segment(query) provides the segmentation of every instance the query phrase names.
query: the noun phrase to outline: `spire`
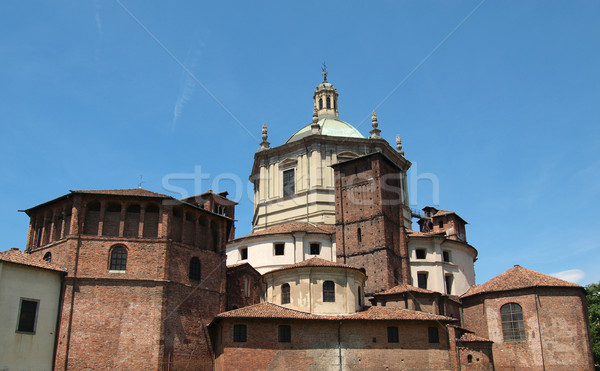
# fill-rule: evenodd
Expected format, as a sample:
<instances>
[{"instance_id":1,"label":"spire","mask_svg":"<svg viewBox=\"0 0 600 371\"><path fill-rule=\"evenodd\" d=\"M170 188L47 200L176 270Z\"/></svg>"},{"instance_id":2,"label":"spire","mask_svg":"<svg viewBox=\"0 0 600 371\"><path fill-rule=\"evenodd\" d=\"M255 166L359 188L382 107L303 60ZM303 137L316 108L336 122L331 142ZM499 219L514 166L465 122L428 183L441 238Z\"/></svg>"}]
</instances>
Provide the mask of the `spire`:
<instances>
[{"instance_id":1,"label":"spire","mask_svg":"<svg viewBox=\"0 0 600 371\"><path fill-rule=\"evenodd\" d=\"M262 142L260 143L261 147L260 150L264 150L269 149L269 147L270 143L267 141L268 137L267 131L267 127L266 123L264 123L262 129Z\"/></svg>"},{"instance_id":2,"label":"spire","mask_svg":"<svg viewBox=\"0 0 600 371\"><path fill-rule=\"evenodd\" d=\"M402 151L401 137L402 136L398 135L396 137L396 144L397 150L400 155L404 156L404 151Z\"/></svg>"},{"instance_id":3,"label":"spire","mask_svg":"<svg viewBox=\"0 0 600 371\"><path fill-rule=\"evenodd\" d=\"M371 135L370 139L381 139L380 133L381 131L378 127L377 116L375 111L373 111L372 114L372 125L373 129L370 131Z\"/></svg>"},{"instance_id":4,"label":"spire","mask_svg":"<svg viewBox=\"0 0 600 371\"><path fill-rule=\"evenodd\" d=\"M321 134L321 128L319 124L318 123L318 115L317 108L318 107L314 106L313 111L313 116L311 126L311 133L314 134Z\"/></svg>"},{"instance_id":5,"label":"spire","mask_svg":"<svg viewBox=\"0 0 600 371\"><path fill-rule=\"evenodd\" d=\"M339 118L337 103L338 95L336 88L331 83L327 81L328 72L325 63L323 63L322 70L323 82L317 86L313 97L314 101L314 105L317 109L317 116L319 119L324 118Z\"/></svg>"}]
</instances>

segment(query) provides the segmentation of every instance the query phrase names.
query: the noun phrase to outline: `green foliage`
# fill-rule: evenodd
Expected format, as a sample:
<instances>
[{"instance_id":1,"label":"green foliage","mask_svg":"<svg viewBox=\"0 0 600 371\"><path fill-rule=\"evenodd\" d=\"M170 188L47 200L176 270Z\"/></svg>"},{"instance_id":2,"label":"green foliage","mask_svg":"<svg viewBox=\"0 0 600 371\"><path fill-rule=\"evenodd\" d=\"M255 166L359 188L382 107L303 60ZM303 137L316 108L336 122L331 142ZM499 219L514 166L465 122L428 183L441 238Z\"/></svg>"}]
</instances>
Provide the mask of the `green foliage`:
<instances>
[{"instance_id":1,"label":"green foliage","mask_svg":"<svg viewBox=\"0 0 600 371\"><path fill-rule=\"evenodd\" d=\"M586 289L589 314L589 321L591 333L592 345L594 355L595 363L597 366L600 362L600 283L587 285ZM595 368L598 369L598 366Z\"/></svg>"}]
</instances>

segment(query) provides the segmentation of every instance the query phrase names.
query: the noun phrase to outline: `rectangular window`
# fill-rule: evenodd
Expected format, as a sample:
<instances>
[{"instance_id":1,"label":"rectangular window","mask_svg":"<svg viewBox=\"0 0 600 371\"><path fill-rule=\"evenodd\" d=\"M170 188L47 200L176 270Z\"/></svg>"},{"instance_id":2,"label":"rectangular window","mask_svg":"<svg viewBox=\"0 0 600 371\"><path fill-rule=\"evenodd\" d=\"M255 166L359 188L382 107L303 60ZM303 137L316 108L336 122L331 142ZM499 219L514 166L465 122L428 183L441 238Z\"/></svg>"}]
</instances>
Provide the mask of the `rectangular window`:
<instances>
[{"instance_id":1,"label":"rectangular window","mask_svg":"<svg viewBox=\"0 0 600 371\"><path fill-rule=\"evenodd\" d=\"M275 243L274 246L274 255L280 255L278 256L284 255L285 249L284 251L285 244L283 243Z\"/></svg>"},{"instance_id":2,"label":"rectangular window","mask_svg":"<svg viewBox=\"0 0 600 371\"><path fill-rule=\"evenodd\" d=\"M423 289L427 289L427 284L428 274L425 272L421 272L423 273L418 273L418 287Z\"/></svg>"},{"instance_id":3,"label":"rectangular window","mask_svg":"<svg viewBox=\"0 0 600 371\"><path fill-rule=\"evenodd\" d=\"M236 324L233 328L233 341L236 342L246 342L247 340L247 332L246 325L240 324Z\"/></svg>"},{"instance_id":4,"label":"rectangular window","mask_svg":"<svg viewBox=\"0 0 600 371\"><path fill-rule=\"evenodd\" d=\"M294 194L295 194L295 169L288 169L290 170L283 171L283 197L290 196Z\"/></svg>"},{"instance_id":5,"label":"rectangular window","mask_svg":"<svg viewBox=\"0 0 600 371\"><path fill-rule=\"evenodd\" d=\"M438 328L436 327L429 327L428 330L429 343L439 343L439 335Z\"/></svg>"},{"instance_id":6,"label":"rectangular window","mask_svg":"<svg viewBox=\"0 0 600 371\"><path fill-rule=\"evenodd\" d=\"M39 301L29 299L25 299L21 298L20 312L18 321L17 332L21 332L35 334L36 323L38 307Z\"/></svg>"},{"instance_id":7,"label":"rectangular window","mask_svg":"<svg viewBox=\"0 0 600 371\"><path fill-rule=\"evenodd\" d=\"M452 294L452 290L453 276L449 275L446 275L445 278L446 294L450 295Z\"/></svg>"},{"instance_id":8,"label":"rectangular window","mask_svg":"<svg viewBox=\"0 0 600 371\"><path fill-rule=\"evenodd\" d=\"M311 243L310 246L310 254L313 255L319 255L320 253L320 244L318 243Z\"/></svg>"},{"instance_id":9,"label":"rectangular window","mask_svg":"<svg viewBox=\"0 0 600 371\"><path fill-rule=\"evenodd\" d=\"M389 343L397 343L399 342L399 338L398 327L393 326L391 327L387 327L388 344Z\"/></svg>"},{"instance_id":10,"label":"rectangular window","mask_svg":"<svg viewBox=\"0 0 600 371\"><path fill-rule=\"evenodd\" d=\"M248 258L248 253L247 248L241 248L239 249L240 255L240 260L247 260Z\"/></svg>"},{"instance_id":11,"label":"rectangular window","mask_svg":"<svg viewBox=\"0 0 600 371\"><path fill-rule=\"evenodd\" d=\"M426 250L424 249L417 249L416 252L416 259L426 259Z\"/></svg>"},{"instance_id":12,"label":"rectangular window","mask_svg":"<svg viewBox=\"0 0 600 371\"><path fill-rule=\"evenodd\" d=\"M278 328L278 338L279 342L291 342L291 326L287 325L280 325Z\"/></svg>"},{"instance_id":13,"label":"rectangular window","mask_svg":"<svg viewBox=\"0 0 600 371\"><path fill-rule=\"evenodd\" d=\"M451 262L450 261L450 252L448 251L443 251L443 261L447 263Z\"/></svg>"},{"instance_id":14,"label":"rectangular window","mask_svg":"<svg viewBox=\"0 0 600 371\"><path fill-rule=\"evenodd\" d=\"M335 302L335 285L333 281L325 281L323 284L323 302Z\"/></svg>"}]
</instances>

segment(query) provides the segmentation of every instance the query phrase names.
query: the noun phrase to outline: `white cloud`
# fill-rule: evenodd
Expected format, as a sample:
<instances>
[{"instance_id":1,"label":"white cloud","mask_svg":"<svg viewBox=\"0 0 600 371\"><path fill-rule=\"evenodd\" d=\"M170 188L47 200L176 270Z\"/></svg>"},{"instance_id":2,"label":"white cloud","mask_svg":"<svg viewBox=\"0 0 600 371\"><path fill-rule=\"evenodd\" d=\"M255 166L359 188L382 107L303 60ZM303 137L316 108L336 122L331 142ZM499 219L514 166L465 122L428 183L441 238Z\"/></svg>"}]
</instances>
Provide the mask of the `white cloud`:
<instances>
[{"instance_id":1,"label":"white cloud","mask_svg":"<svg viewBox=\"0 0 600 371\"><path fill-rule=\"evenodd\" d=\"M572 270L567 270L550 274L551 276L568 281L573 283L577 283L584 279L585 275L585 274L582 270L578 269L570 269Z\"/></svg>"}]
</instances>

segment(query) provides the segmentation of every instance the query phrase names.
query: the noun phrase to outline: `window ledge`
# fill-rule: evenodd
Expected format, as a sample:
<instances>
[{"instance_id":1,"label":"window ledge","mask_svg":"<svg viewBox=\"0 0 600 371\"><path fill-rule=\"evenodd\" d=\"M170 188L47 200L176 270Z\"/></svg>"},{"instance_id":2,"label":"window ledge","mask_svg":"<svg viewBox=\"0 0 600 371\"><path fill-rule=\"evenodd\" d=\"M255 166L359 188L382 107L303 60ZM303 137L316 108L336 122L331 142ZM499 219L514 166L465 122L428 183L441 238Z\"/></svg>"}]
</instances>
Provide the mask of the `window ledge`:
<instances>
[{"instance_id":1,"label":"window ledge","mask_svg":"<svg viewBox=\"0 0 600 371\"><path fill-rule=\"evenodd\" d=\"M126 270L110 270L107 272L111 273L122 274L126 273Z\"/></svg>"}]
</instances>

